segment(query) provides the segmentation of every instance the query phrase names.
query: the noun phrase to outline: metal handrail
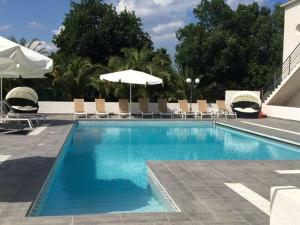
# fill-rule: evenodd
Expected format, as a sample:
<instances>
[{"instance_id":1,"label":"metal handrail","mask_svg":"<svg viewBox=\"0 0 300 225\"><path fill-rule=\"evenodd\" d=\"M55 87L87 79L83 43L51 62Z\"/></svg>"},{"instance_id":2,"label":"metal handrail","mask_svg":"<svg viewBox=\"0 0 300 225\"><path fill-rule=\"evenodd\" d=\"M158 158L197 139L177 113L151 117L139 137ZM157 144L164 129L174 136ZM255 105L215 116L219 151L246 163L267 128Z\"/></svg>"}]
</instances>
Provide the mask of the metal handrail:
<instances>
[{"instance_id":1,"label":"metal handrail","mask_svg":"<svg viewBox=\"0 0 300 225\"><path fill-rule=\"evenodd\" d=\"M290 54L283 63L275 72L273 77L269 80L265 84L262 89L262 101L265 101L275 89L279 86L283 79L285 79L291 72L295 67L296 65L300 63L300 43L299 43Z\"/></svg>"}]
</instances>

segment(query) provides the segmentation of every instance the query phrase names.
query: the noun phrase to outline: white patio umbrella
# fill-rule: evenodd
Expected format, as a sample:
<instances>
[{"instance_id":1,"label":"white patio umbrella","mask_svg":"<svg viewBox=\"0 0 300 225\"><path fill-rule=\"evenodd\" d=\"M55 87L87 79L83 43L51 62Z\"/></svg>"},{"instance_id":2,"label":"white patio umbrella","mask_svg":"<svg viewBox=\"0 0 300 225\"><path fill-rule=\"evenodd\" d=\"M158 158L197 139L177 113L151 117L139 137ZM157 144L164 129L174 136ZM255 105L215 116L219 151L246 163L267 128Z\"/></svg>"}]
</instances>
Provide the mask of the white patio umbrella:
<instances>
[{"instance_id":1,"label":"white patio umbrella","mask_svg":"<svg viewBox=\"0 0 300 225\"><path fill-rule=\"evenodd\" d=\"M118 82L130 84L130 114L131 116L132 88L132 84L147 85L153 85L162 84L163 80L159 78L143 72L132 70L125 70L127 71L122 71L106 74L100 76L100 79L103 80L114 82Z\"/></svg>"},{"instance_id":2,"label":"white patio umbrella","mask_svg":"<svg viewBox=\"0 0 300 225\"><path fill-rule=\"evenodd\" d=\"M0 96L1 94L1 115L2 113L2 78L17 78L21 76L23 78L45 78L43 75L53 70L53 60L47 57L29 49L18 44L8 40L0 36L0 63L1 91Z\"/></svg>"}]
</instances>

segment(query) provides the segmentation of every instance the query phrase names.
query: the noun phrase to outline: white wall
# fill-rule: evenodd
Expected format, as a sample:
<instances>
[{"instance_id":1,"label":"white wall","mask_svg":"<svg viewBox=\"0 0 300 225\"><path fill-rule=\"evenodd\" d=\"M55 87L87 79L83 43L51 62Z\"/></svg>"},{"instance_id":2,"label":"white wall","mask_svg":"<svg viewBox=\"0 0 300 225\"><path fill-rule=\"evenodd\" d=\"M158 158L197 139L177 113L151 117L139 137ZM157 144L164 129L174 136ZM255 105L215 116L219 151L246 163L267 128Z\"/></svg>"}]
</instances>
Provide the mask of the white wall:
<instances>
[{"instance_id":1,"label":"white wall","mask_svg":"<svg viewBox=\"0 0 300 225\"><path fill-rule=\"evenodd\" d=\"M72 102L66 102L44 101L40 101L39 104L39 113L54 114L73 114L74 112L74 103ZM105 102L106 112L118 114L119 113L119 109L118 102ZM95 102L85 102L85 109L87 113L94 114L95 112ZM234 94L235 96L235 94L240 91L226 91L226 97L225 101L230 109L230 102ZM170 111L175 110L179 110L179 104L177 103L168 103L168 107ZM134 102L133 104L132 102L132 113L135 114L139 112L138 107L138 103ZM157 103L150 103L149 106L149 111L156 112L157 112ZM208 112L212 109L217 109L217 106L214 101L213 103L208 103ZM198 107L197 103L193 103L192 106L192 110L196 112L198 112ZM261 92L257 91L252 92L256 94L259 96Z\"/></svg>"},{"instance_id":2,"label":"white wall","mask_svg":"<svg viewBox=\"0 0 300 225\"><path fill-rule=\"evenodd\" d=\"M299 0L295 0L287 3L283 5L283 6L285 10L284 33L284 37L283 56L283 61L287 60L286 59L300 42L300 31L295 28L300 24L300 2Z\"/></svg>"},{"instance_id":3,"label":"white wall","mask_svg":"<svg viewBox=\"0 0 300 225\"><path fill-rule=\"evenodd\" d=\"M72 102L58 102L44 101L40 101L39 104L39 113L54 114L73 114L74 110L74 103ZM118 102L106 102L105 104L106 110L107 112L112 113L118 114L119 111ZM95 103L93 102L85 102L85 109L87 113L94 114L95 112ZM168 103L168 106L169 110L179 110L179 106L178 103ZM157 112L157 103L150 103L149 106L149 111L156 112ZM138 109L138 103L132 103L132 113L134 114L139 112ZM192 107L193 111L197 111L197 104L193 102Z\"/></svg>"},{"instance_id":4,"label":"white wall","mask_svg":"<svg viewBox=\"0 0 300 225\"><path fill-rule=\"evenodd\" d=\"M286 119L291 120L300 121L300 108L289 107L279 106L267 105L263 104L262 111L265 114L270 117L278 118L282 119Z\"/></svg>"},{"instance_id":5,"label":"white wall","mask_svg":"<svg viewBox=\"0 0 300 225\"><path fill-rule=\"evenodd\" d=\"M286 105L286 106L291 107L296 107L300 108L300 90L297 91L299 92L294 93L294 96L290 99Z\"/></svg>"}]
</instances>

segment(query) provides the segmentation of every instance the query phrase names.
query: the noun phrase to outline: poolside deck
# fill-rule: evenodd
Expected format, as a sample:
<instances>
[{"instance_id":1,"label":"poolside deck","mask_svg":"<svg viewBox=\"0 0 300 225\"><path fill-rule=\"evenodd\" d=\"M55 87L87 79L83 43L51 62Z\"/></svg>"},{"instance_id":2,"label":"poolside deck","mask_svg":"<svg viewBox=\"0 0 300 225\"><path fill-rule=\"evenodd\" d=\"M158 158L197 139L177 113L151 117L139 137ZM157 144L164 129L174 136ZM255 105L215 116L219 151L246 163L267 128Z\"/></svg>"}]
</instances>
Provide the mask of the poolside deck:
<instances>
[{"instance_id":1,"label":"poolside deck","mask_svg":"<svg viewBox=\"0 0 300 225\"><path fill-rule=\"evenodd\" d=\"M267 225L269 218L264 209L269 198L270 186L276 186L289 185L300 186L300 174L279 174L274 170L300 170L300 161L211 161L149 162L148 165L182 211L177 213L154 213L95 215L33 218L26 217L29 208L36 197L54 162L58 153L66 138L73 124L70 117L64 116L60 117L52 117L47 127L35 135L14 134L6 135L0 135L0 225L17 224L106 224L133 224L162 225L166 224L195 225L223 225L227 224L236 225ZM300 143L300 123L289 121L273 119L266 119L262 120L225 120L220 122L276 137L287 139L294 142ZM240 195L244 193L237 193L230 188L224 183L240 183L253 192L261 196L261 201L252 203ZM263 127L243 122L245 121L266 126ZM293 131L292 134L283 130ZM282 130L272 129L277 127Z\"/></svg>"}]
</instances>

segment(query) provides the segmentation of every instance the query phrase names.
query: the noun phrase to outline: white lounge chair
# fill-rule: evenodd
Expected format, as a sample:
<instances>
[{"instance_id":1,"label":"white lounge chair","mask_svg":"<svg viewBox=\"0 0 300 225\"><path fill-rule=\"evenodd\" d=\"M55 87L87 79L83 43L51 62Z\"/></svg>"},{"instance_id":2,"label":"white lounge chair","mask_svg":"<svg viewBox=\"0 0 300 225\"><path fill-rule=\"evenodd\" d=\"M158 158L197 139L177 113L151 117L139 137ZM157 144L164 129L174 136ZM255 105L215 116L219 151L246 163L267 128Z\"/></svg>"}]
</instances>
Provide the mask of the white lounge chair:
<instances>
[{"instance_id":1,"label":"white lounge chair","mask_svg":"<svg viewBox=\"0 0 300 225\"><path fill-rule=\"evenodd\" d=\"M25 122L27 123L29 128L32 129L34 128L33 124L31 119L27 118L14 118L0 117L0 125L1 123L14 122Z\"/></svg>"},{"instance_id":2,"label":"white lounge chair","mask_svg":"<svg viewBox=\"0 0 300 225\"><path fill-rule=\"evenodd\" d=\"M188 106L188 101L186 100L178 100L180 110L179 114L181 114L181 117L186 119L187 117L188 116L196 118L196 112L191 111Z\"/></svg>"},{"instance_id":3,"label":"white lounge chair","mask_svg":"<svg viewBox=\"0 0 300 225\"><path fill-rule=\"evenodd\" d=\"M79 116L85 116L83 117L87 118L87 113L85 112L84 105L84 99L74 99L74 120L76 120L76 117Z\"/></svg>"},{"instance_id":4,"label":"white lounge chair","mask_svg":"<svg viewBox=\"0 0 300 225\"><path fill-rule=\"evenodd\" d=\"M118 117L121 118L121 117L125 117L129 116L128 103L128 99L119 99L119 112Z\"/></svg>"},{"instance_id":5,"label":"white lounge chair","mask_svg":"<svg viewBox=\"0 0 300 225\"><path fill-rule=\"evenodd\" d=\"M39 123L41 121L46 121L46 115L41 113L23 113L15 112L14 106L13 108L5 99L3 102L3 103L7 108L7 112L5 114L6 117L9 118L28 118L34 121L36 121L36 123Z\"/></svg>"},{"instance_id":6,"label":"white lounge chair","mask_svg":"<svg viewBox=\"0 0 300 225\"><path fill-rule=\"evenodd\" d=\"M198 100L197 102L198 108L198 110L197 115L200 116L201 120L204 117L208 117L212 118L213 117L213 113L208 111L208 105L206 100Z\"/></svg>"},{"instance_id":7,"label":"white lounge chair","mask_svg":"<svg viewBox=\"0 0 300 225\"><path fill-rule=\"evenodd\" d=\"M149 102L147 98L140 98L139 101L139 112L141 115L143 119L145 115L146 116L151 116L153 118L154 113L153 112L149 112L148 104Z\"/></svg>"},{"instance_id":8,"label":"white lounge chair","mask_svg":"<svg viewBox=\"0 0 300 225\"><path fill-rule=\"evenodd\" d=\"M96 118L103 117L103 116L109 118L109 115L107 111L106 113L105 106L105 99L97 99L95 100L96 108Z\"/></svg>"},{"instance_id":9,"label":"white lounge chair","mask_svg":"<svg viewBox=\"0 0 300 225\"><path fill-rule=\"evenodd\" d=\"M226 118L226 119L230 117L237 118L237 114L236 113L229 110L227 108L224 100L216 100L216 103L218 107L217 118L223 117Z\"/></svg>"},{"instance_id":10,"label":"white lounge chair","mask_svg":"<svg viewBox=\"0 0 300 225\"><path fill-rule=\"evenodd\" d=\"M160 118L163 118L165 116L171 116L169 117L173 118L173 112L168 110L167 103L167 99L163 98L159 98L157 101L158 107L158 112L154 114L160 115Z\"/></svg>"}]
</instances>

